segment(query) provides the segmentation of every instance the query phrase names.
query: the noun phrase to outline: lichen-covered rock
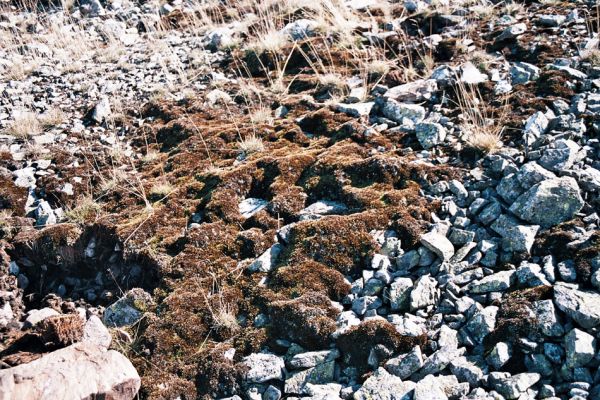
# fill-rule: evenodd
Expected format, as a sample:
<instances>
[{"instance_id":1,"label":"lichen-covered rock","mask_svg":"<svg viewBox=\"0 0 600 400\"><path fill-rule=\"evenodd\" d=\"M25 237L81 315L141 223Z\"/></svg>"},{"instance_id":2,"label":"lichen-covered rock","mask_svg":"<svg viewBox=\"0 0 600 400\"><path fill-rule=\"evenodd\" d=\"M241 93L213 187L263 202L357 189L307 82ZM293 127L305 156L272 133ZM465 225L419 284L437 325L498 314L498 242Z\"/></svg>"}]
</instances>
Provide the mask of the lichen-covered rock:
<instances>
[{"instance_id":1,"label":"lichen-covered rock","mask_svg":"<svg viewBox=\"0 0 600 400\"><path fill-rule=\"evenodd\" d=\"M91 343L81 342L48 354L32 362L7 369L0 370L0 397L4 400L12 400L79 399L102 398L118 400L129 400L134 398L140 387L141 381L137 372L129 360L117 351L109 350Z\"/></svg>"},{"instance_id":2,"label":"lichen-covered rock","mask_svg":"<svg viewBox=\"0 0 600 400\"><path fill-rule=\"evenodd\" d=\"M399 378L390 374L382 368L379 368L372 376L367 379L359 390L353 396L354 400L370 400L374 399L385 400L411 400L416 384L410 381L403 381Z\"/></svg>"},{"instance_id":3,"label":"lichen-covered rock","mask_svg":"<svg viewBox=\"0 0 600 400\"><path fill-rule=\"evenodd\" d=\"M243 363L248 369L245 375L246 382L261 383L271 380L283 380L283 375L284 363L283 359L273 354L263 353L254 353L244 358Z\"/></svg>"},{"instance_id":4,"label":"lichen-covered rock","mask_svg":"<svg viewBox=\"0 0 600 400\"><path fill-rule=\"evenodd\" d=\"M135 288L126 293L124 296L110 306L106 308L103 318L103 323L110 327L119 327L131 325L138 321L153 303L152 297L142 289L138 288Z\"/></svg>"},{"instance_id":5,"label":"lichen-covered rock","mask_svg":"<svg viewBox=\"0 0 600 400\"><path fill-rule=\"evenodd\" d=\"M568 177L562 177L547 180L540 182L524 193L511 205L510 211L525 221L548 228L573 218L576 213L580 211L584 204L579 188L575 179Z\"/></svg>"},{"instance_id":6,"label":"lichen-covered rock","mask_svg":"<svg viewBox=\"0 0 600 400\"><path fill-rule=\"evenodd\" d=\"M558 283L554 286L554 302L559 309L564 312L583 328L589 329L600 325L600 294L590 291L579 290L579 286L570 284Z\"/></svg>"}]
</instances>

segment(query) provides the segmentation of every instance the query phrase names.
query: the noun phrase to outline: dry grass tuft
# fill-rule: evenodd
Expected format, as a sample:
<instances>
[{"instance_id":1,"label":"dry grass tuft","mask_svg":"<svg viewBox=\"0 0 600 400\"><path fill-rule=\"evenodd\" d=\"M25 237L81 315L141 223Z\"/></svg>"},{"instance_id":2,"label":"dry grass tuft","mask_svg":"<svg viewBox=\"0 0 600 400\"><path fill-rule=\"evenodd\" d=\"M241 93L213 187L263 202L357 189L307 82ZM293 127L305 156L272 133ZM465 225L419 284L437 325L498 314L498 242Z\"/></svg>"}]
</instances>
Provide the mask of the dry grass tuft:
<instances>
[{"instance_id":1,"label":"dry grass tuft","mask_svg":"<svg viewBox=\"0 0 600 400\"><path fill-rule=\"evenodd\" d=\"M31 111L24 111L17 114L15 114L13 122L8 126L8 133L12 135L25 140L42 133L42 125L40 121L39 116L35 113Z\"/></svg>"},{"instance_id":2,"label":"dry grass tuft","mask_svg":"<svg viewBox=\"0 0 600 400\"><path fill-rule=\"evenodd\" d=\"M250 134L242 140L238 142L238 146L241 151L246 155L260 152L264 151L265 147L262 139L254 134Z\"/></svg>"},{"instance_id":3,"label":"dry grass tuft","mask_svg":"<svg viewBox=\"0 0 600 400\"><path fill-rule=\"evenodd\" d=\"M93 221L99 217L102 211L101 205L90 196L80 198L77 204L74 208L70 209L65 212L65 217L69 222L76 223L82 225L89 221Z\"/></svg>"},{"instance_id":4,"label":"dry grass tuft","mask_svg":"<svg viewBox=\"0 0 600 400\"><path fill-rule=\"evenodd\" d=\"M503 123L506 119L507 108L506 104L496 113L490 110L487 105L483 100L482 95L476 87L464 84L460 80L456 88L458 104L462 114L462 122L460 126L463 133L463 138L468 146L476 149L486 154L492 153L498 150L502 145L501 139L504 128Z\"/></svg>"}]
</instances>

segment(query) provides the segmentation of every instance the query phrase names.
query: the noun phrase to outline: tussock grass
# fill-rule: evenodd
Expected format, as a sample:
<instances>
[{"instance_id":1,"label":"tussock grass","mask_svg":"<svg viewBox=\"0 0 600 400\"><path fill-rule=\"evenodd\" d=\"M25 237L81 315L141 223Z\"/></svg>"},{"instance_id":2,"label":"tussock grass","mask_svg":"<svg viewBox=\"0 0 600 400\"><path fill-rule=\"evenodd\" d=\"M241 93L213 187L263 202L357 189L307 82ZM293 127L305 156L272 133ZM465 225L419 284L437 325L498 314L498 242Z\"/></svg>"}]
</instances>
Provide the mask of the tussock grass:
<instances>
[{"instance_id":1,"label":"tussock grass","mask_svg":"<svg viewBox=\"0 0 600 400\"><path fill-rule=\"evenodd\" d=\"M460 126L463 133L463 138L468 146L487 154L497 151L502 145L501 139L504 128L503 123L506 119L507 113L507 103L496 112L491 111L477 88L463 83L459 81L456 90L458 106L462 114L462 122Z\"/></svg>"},{"instance_id":2,"label":"tussock grass","mask_svg":"<svg viewBox=\"0 0 600 400\"><path fill-rule=\"evenodd\" d=\"M247 155L264 151L265 147L262 138L261 138L254 134L250 134L238 142L238 146L241 152Z\"/></svg>"},{"instance_id":3,"label":"tussock grass","mask_svg":"<svg viewBox=\"0 0 600 400\"><path fill-rule=\"evenodd\" d=\"M78 199L76 206L70 209L65 212L65 217L67 221L78 224L82 225L87 222L96 220L100 216L102 212L102 208L100 204L90 196L86 196Z\"/></svg>"},{"instance_id":4,"label":"tussock grass","mask_svg":"<svg viewBox=\"0 0 600 400\"><path fill-rule=\"evenodd\" d=\"M14 115L13 120L8 127L8 133L18 138L26 140L34 136L41 134L43 131L39 116L35 112L27 110L26 111L19 112Z\"/></svg>"}]
</instances>

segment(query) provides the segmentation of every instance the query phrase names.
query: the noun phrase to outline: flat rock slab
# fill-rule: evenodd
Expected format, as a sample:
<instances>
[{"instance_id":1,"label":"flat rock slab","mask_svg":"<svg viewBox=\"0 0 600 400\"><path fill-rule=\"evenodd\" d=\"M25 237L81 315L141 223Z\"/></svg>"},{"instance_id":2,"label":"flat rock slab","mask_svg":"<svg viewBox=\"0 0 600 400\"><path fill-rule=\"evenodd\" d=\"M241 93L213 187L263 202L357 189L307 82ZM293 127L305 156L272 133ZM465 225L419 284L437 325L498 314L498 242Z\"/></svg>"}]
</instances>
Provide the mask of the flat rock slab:
<instances>
[{"instance_id":1,"label":"flat rock slab","mask_svg":"<svg viewBox=\"0 0 600 400\"><path fill-rule=\"evenodd\" d=\"M137 372L129 360L117 351L112 350L108 351L100 346L90 343L81 342L48 354L32 362L0 371L0 400L14 400L79 399L102 398L116 400L126 400L133 399L140 387L141 381Z\"/></svg>"}]
</instances>

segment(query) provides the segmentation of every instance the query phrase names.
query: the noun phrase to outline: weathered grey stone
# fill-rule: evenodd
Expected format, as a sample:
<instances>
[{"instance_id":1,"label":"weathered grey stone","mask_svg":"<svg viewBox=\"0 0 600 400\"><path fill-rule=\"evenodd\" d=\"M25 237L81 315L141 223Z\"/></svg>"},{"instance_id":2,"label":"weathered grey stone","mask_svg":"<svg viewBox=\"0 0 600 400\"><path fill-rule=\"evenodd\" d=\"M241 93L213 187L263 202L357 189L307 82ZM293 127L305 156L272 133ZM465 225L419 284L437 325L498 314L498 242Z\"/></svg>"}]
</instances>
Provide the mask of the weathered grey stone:
<instances>
[{"instance_id":1,"label":"weathered grey stone","mask_svg":"<svg viewBox=\"0 0 600 400\"><path fill-rule=\"evenodd\" d=\"M539 111L529 117L526 122L523 133L523 139L527 146L530 146L536 143L539 138L545 133L549 125L549 121L545 114Z\"/></svg>"},{"instance_id":2,"label":"weathered grey stone","mask_svg":"<svg viewBox=\"0 0 600 400\"><path fill-rule=\"evenodd\" d=\"M527 354L524 360L525 366L529 372L538 373L544 377L548 377L552 375L553 371L553 367L552 364L547 357L543 354Z\"/></svg>"},{"instance_id":3,"label":"weathered grey stone","mask_svg":"<svg viewBox=\"0 0 600 400\"><path fill-rule=\"evenodd\" d=\"M348 208L345 204L338 202L326 200L320 200L308 206L299 212L300 220L309 220L318 219L319 217L324 215L343 214L347 212Z\"/></svg>"},{"instance_id":4,"label":"weathered grey stone","mask_svg":"<svg viewBox=\"0 0 600 400\"><path fill-rule=\"evenodd\" d=\"M276 263L279 255L283 249L283 245L276 243L267 250L247 267L248 271L253 272L268 272L275 268Z\"/></svg>"},{"instance_id":5,"label":"weathered grey stone","mask_svg":"<svg viewBox=\"0 0 600 400\"><path fill-rule=\"evenodd\" d=\"M527 27L525 23L517 23L505 29L500 35L496 37L496 41L499 42L504 40L508 40L513 39L527 31Z\"/></svg>"},{"instance_id":6,"label":"weathered grey stone","mask_svg":"<svg viewBox=\"0 0 600 400\"><path fill-rule=\"evenodd\" d=\"M552 300L540 300L533 303L533 309L535 313L537 326L543 335L551 337L558 337L564 335L564 329L560 322L559 317L556 311Z\"/></svg>"},{"instance_id":7,"label":"weathered grey stone","mask_svg":"<svg viewBox=\"0 0 600 400\"><path fill-rule=\"evenodd\" d=\"M424 361L422 368L416 373L412 377L413 380L419 380L427 375L440 373L442 371L449 365L451 361L465 354L466 348L460 348L459 349L447 347L436 351Z\"/></svg>"},{"instance_id":8,"label":"weathered grey stone","mask_svg":"<svg viewBox=\"0 0 600 400\"><path fill-rule=\"evenodd\" d=\"M289 23L283 28L281 32L285 34L289 35L292 40L300 40L308 38L316 35L319 24L318 22L313 20L307 19L298 19L294 21Z\"/></svg>"},{"instance_id":9,"label":"weathered grey stone","mask_svg":"<svg viewBox=\"0 0 600 400\"><path fill-rule=\"evenodd\" d=\"M110 117L111 113L111 109L109 97L103 96L100 100L95 106L91 114L91 119L100 124Z\"/></svg>"},{"instance_id":10,"label":"weathered grey stone","mask_svg":"<svg viewBox=\"0 0 600 400\"><path fill-rule=\"evenodd\" d=\"M539 225L522 225L515 219L503 213L491 226L491 229L498 233L504 239L503 246L505 244L509 246L505 250L520 252L525 252L529 253L535 239L536 234L539 229Z\"/></svg>"},{"instance_id":11,"label":"weathered grey stone","mask_svg":"<svg viewBox=\"0 0 600 400\"><path fill-rule=\"evenodd\" d=\"M139 288L134 288L129 291L116 302L106 308L103 317L104 324L110 327L119 327L131 325L138 321L142 317L144 313L153 303L151 295Z\"/></svg>"},{"instance_id":12,"label":"weathered grey stone","mask_svg":"<svg viewBox=\"0 0 600 400\"><path fill-rule=\"evenodd\" d=\"M390 359L385 364L385 369L390 373L402 379L406 379L421 368L423 365L423 357L419 346L415 346L412 350L406 353Z\"/></svg>"},{"instance_id":13,"label":"weathered grey stone","mask_svg":"<svg viewBox=\"0 0 600 400\"><path fill-rule=\"evenodd\" d=\"M333 381L335 369L335 361L329 361L305 370L292 373L286 377L284 391L287 394L304 394L304 387L308 384L313 384L318 385L327 383Z\"/></svg>"},{"instance_id":14,"label":"weathered grey stone","mask_svg":"<svg viewBox=\"0 0 600 400\"><path fill-rule=\"evenodd\" d=\"M478 386L480 380L483 378L484 374L483 370L475 363L470 361L464 357L458 357L451 361L449 365L450 370L454 376L456 376L460 382L467 382L470 386L474 387Z\"/></svg>"},{"instance_id":15,"label":"weathered grey stone","mask_svg":"<svg viewBox=\"0 0 600 400\"><path fill-rule=\"evenodd\" d=\"M433 122L422 122L415 125L415 130L417 139L424 149L428 149L432 148L441 143L443 143L446 137L446 129L441 125L437 123Z\"/></svg>"},{"instance_id":16,"label":"weathered grey stone","mask_svg":"<svg viewBox=\"0 0 600 400\"><path fill-rule=\"evenodd\" d=\"M489 306L475 313L472 318L466 323L465 328L469 334L477 343L481 343L486 336L494 330L496 321L496 315L498 311L498 307L494 306Z\"/></svg>"},{"instance_id":17,"label":"weathered grey stone","mask_svg":"<svg viewBox=\"0 0 600 400\"><path fill-rule=\"evenodd\" d=\"M580 146L572 140L560 139L553 143L553 147L544 150L542 157L538 161L541 166L550 170L559 172L565 170L570 169L577 158Z\"/></svg>"},{"instance_id":18,"label":"weathered grey stone","mask_svg":"<svg viewBox=\"0 0 600 400\"><path fill-rule=\"evenodd\" d=\"M431 79L427 80L418 80L401 85L393 87L386 91L383 97L388 97L400 102L418 102L430 99L433 93L437 91L437 85L436 80Z\"/></svg>"},{"instance_id":19,"label":"weathered grey stone","mask_svg":"<svg viewBox=\"0 0 600 400\"><path fill-rule=\"evenodd\" d=\"M491 351L486 358L487 363L496 370L498 370L508 362L512 356L512 349L509 343L503 342L499 342L494 345Z\"/></svg>"},{"instance_id":20,"label":"weathered grey stone","mask_svg":"<svg viewBox=\"0 0 600 400\"><path fill-rule=\"evenodd\" d=\"M361 117L365 117L369 116L373 107L375 103L373 102L358 102L356 103L349 103L351 104L343 103L338 103L336 106L337 111L344 113L357 118Z\"/></svg>"},{"instance_id":21,"label":"weathered grey stone","mask_svg":"<svg viewBox=\"0 0 600 400\"><path fill-rule=\"evenodd\" d=\"M410 307L411 311L425 308L428 306L436 304L439 299L439 290L437 287L437 281L428 275L424 275L419 278L412 289L410 296Z\"/></svg>"},{"instance_id":22,"label":"weathered grey stone","mask_svg":"<svg viewBox=\"0 0 600 400\"><path fill-rule=\"evenodd\" d=\"M422 379L418 382L415 388L413 396L413 400L447 400L448 397L442 388L437 378L432 375L427 375Z\"/></svg>"},{"instance_id":23,"label":"weathered grey stone","mask_svg":"<svg viewBox=\"0 0 600 400\"><path fill-rule=\"evenodd\" d=\"M594 357L596 349L596 340L593 336L574 327L564 338L564 343L566 354L566 365L570 368L582 367L589 363Z\"/></svg>"},{"instance_id":24,"label":"weathered grey stone","mask_svg":"<svg viewBox=\"0 0 600 400\"><path fill-rule=\"evenodd\" d=\"M511 80L513 84L522 84L532 80L536 80L539 76L540 70L537 66L527 63L523 62L517 62L512 64L510 70Z\"/></svg>"},{"instance_id":25,"label":"weathered grey stone","mask_svg":"<svg viewBox=\"0 0 600 400\"><path fill-rule=\"evenodd\" d=\"M600 294L594 292L579 290L579 286L562 283L558 283L554 285L554 303L560 310L564 312L583 328L589 329L594 327L600 325Z\"/></svg>"},{"instance_id":26,"label":"weathered grey stone","mask_svg":"<svg viewBox=\"0 0 600 400\"><path fill-rule=\"evenodd\" d=\"M531 223L547 228L554 226L560 223L571 219L576 213L580 211L584 204L577 183L573 178L567 177L562 177L543 181L534 186L519 197L510 208L511 212L520 218Z\"/></svg>"},{"instance_id":27,"label":"weathered grey stone","mask_svg":"<svg viewBox=\"0 0 600 400\"><path fill-rule=\"evenodd\" d=\"M413 281L409 278L396 278L390 285L389 293L390 307L393 311L403 310L407 310L410 305L410 293L413 287Z\"/></svg>"},{"instance_id":28,"label":"weathered grey stone","mask_svg":"<svg viewBox=\"0 0 600 400\"><path fill-rule=\"evenodd\" d=\"M413 395L416 384L410 381L403 381L399 378L390 374L383 368L379 368L373 375L366 380L362 386L353 396L354 400L412 400Z\"/></svg>"},{"instance_id":29,"label":"weathered grey stone","mask_svg":"<svg viewBox=\"0 0 600 400\"><path fill-rule=\"evenodd\" d=\"M510 270L506 271L502 271L488 276L480 280L473 282L470 287L470 292L477 294L483 293L494 292L505 290L511 287L515 280L515 270Z\"/></svg>"},{"instance_id":30,"label":"weathered grey stone","mask_svg":"<svg viewBox=\"0 0 600 400\"><path fill-rule=\"evenodd\" d=\"M480 71L472 62L467 62L461 66L460 71L461 69L460 80L465 83L475 85L488 81L489 77L485 74Z\"/></svg>"},{"instance_id":31,"label":"weathered grey stone","mask_svg":"<svg viewBox=\"0 0 600 400\"><path fill-rule=\"evenodd\" d=\"M268 201L262 199L254 198L247 198L240 202L238 206L239 213L246 219L250 217L266 207L268 203Z\"/></svg>"},{"instance_id":32,"label":"weathered grey stone","mask_svg":"<svg viewBox=\"0 0 600 400\"><path fill-rule=\"evenodd\" d=\"M426 234L422 235L420 241L425 246L443 260L446 261L450 259L454 254L454 248L452 244L445 236L433 231Z\"/></svg>"},{"instance_id":33,"label":"weathered grey stone","mask_svg":"<svg viewBox=\"0 0 600 400\"><path fill-rule=\"evenodd\" d=\"M24 323L24 327L34 327L40 322L49 317L59 315L57 311L51 308L46 307L38 310L36 309L28 311L28 315Z\"/></svg>"},{"instance_id":34,"label":"weathered grey stone","mask_svg":"<svg viewBox=\"0 0 600 400\"><path fill-rule=\"evenodd\" d=\"M507 399L511 400L519 398L521 394L527 391L532 386L540 380L541 376L537 373L523 373L507 377L502 373L490 373L489 383L491 387Z\"/></svg>"},{"instance_id":35,"label":"weathered grey stone","mask_svg":"<svg viewBox=\"0 0 600 400\"><path fill-rule=\"evenodd\" d=\"M503 177L500 181L496 188L497 192L507 203L511 204L525 191L521 187L516 173L512 173Z\"/></svg>"},{"instance_id":36,"label":"weathered grey stone","mask_svg":"<svg viewBox=\"0 0 600 400\"><path fill-rule=\"evenodd\" d=\"M87 342L80 342L45 355L37 360L8 369L0 370L0 397L4 400L10 400L81 399L101 398L119 400L129 400L135 397L140 387L141 381L137 372L129 360L118 352Z\"/></svg>"},{"instance_id":37,"label":"weathered grey stone","mask_svg":"<svg viewBox=\"0 0 600 400\"><path fill-rule=\"evenodd\" d=\"M533 161L527 163L522 166L516 174L516 178L520 185L524 190L527 190L536 184L541 182L545 180L555 178L556 176L555 174L549 171L537 163ZM509 203L512 203L516 198L515 198Z\"/></svg>"},{"instance_id":38,"label":"weathered grey stone","mask_svg":"<svg viewBox=\"0 0 600 400\"><path fill-rule=\"evenodd\" d=\"M284 363L283 359L273 354L265 353L253 353L243 359L243 363L248 369L245 375L245 379L247 382L258 383L262 383L271 380L283 380L283 373Z\"/></svg>"},{"instance_id":39,"label":"weathered grey stone","mask_svg":"<svg viewBox=\"0 0 600 400\"><path fill-rule=\"evenodd\" d=\"M82 341L86 342L90 342L104 348L108 348L110 346L112 339L111 335L98 316L92 315L86 323L84 327Z\"/></svg>"},{"instance_id":40,"label":"weathered grey stone","mask_svg":"<svg viewBox=\"0 0 600 400\"><path fill-rule=\"evenodd\" d=\"M383 107L382 110L383 115L393 121L400 123L402 123L405 118L415 123L422 121L425 117L426 112L424 108L421 106L413 104L400 103L392 99L388 98Z\"/></svg>"},{"instance_id":41,"label":"weathered grey stone","mask_svg":"<svg viewBox=\"0 0 600 400\"><path fill-rule=\"evenodd\" d=\"M336 349L334 350L329 350L300 353L295 355L287 362L287 366L292 369L309 368L313 367L317 365L337 359L340 355L339 351Z\"/></svg>"}]
</instances>

